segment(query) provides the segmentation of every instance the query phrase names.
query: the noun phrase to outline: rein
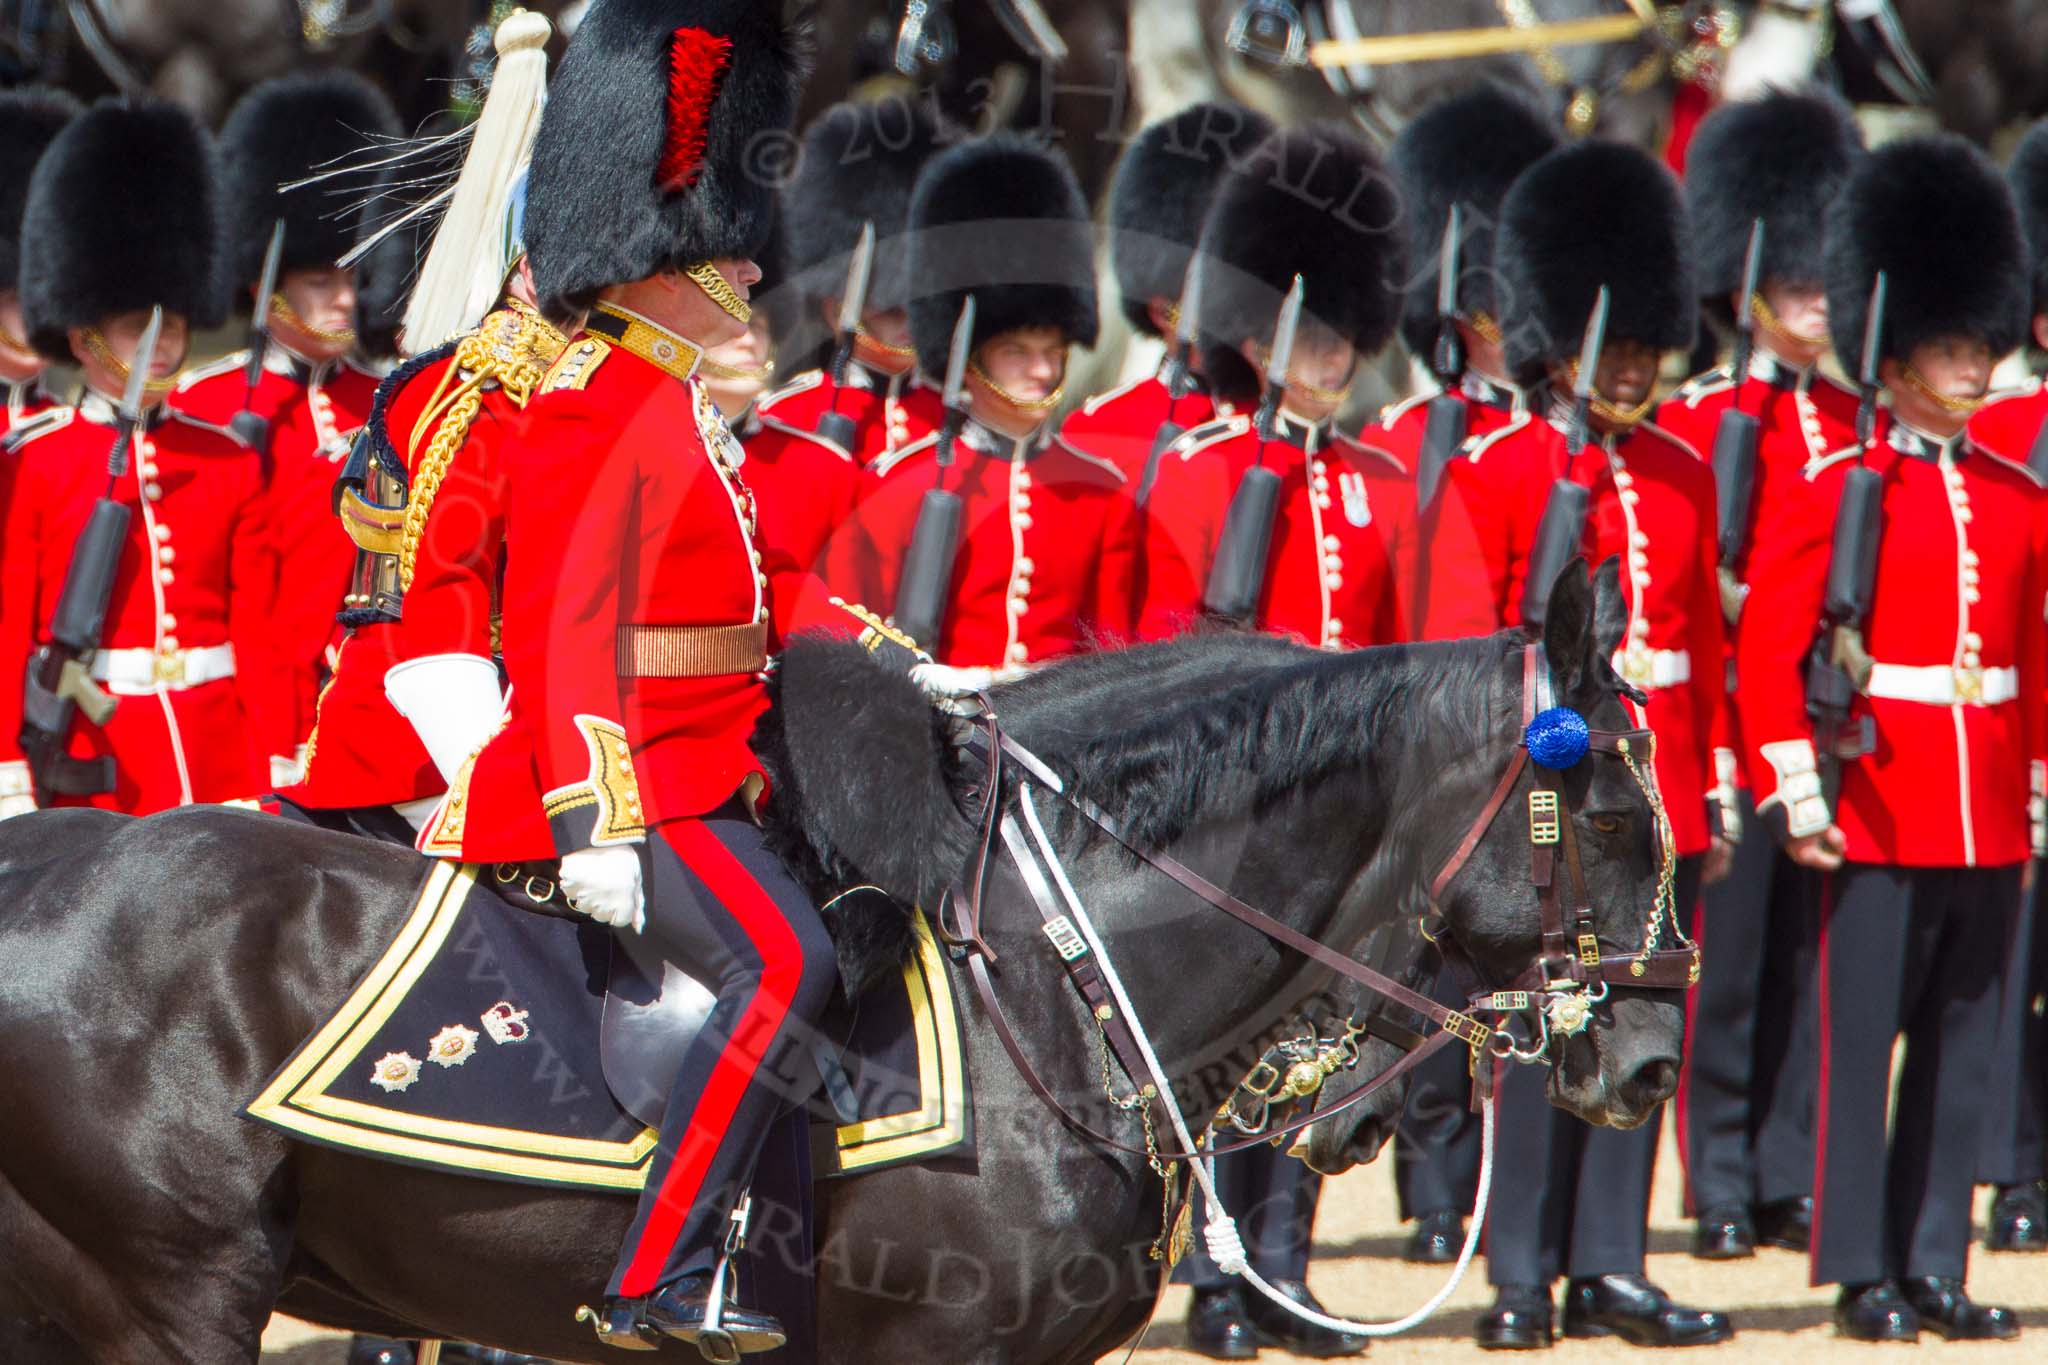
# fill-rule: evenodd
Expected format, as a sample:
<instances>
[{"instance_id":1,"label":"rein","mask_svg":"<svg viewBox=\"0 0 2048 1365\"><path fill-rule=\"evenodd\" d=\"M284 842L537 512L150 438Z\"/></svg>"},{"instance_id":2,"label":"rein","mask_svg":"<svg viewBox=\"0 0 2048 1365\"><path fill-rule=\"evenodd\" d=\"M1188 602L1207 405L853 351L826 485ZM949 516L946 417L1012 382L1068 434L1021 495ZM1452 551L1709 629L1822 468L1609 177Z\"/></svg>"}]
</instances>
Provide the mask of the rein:
<instances>
[{"instance_id":1,"label":"rein","mask_svg":"<svg viewBox=\"0 0 2048 1365\"><path fill-rule=\"evenodd\" d=\"M1523 735L1497 785L1429 887L1436 904L1506 804L1525 768L1536 775L1529 797L1532 882L1538 891L1542 938L1538 958L1505 989L1475 994L1465 1011L1455 1010L1254 908L1167 853L1137 840L1122 821L1067 786L1041 761L1003 731L987 696L972 745L989 767L978 819L982 837L963 884L949 890L939 910L938 929L950 946L964 953L977 994L1004 1049L1029 1088L1068 1126L1091 1141L1155 1163L1212 1157L1285 1137L1361 1102L1456 1038L1470 1047L1475 1107L1491 1086L1485 1052L1530 1063L1546 1059L1552 1029L1567 1036L1583 1031L1609 983L1654 989L1684 989L1697 980L1699 951L1684 935L1670 902L1672 870L1668 824L1649 769L1653 741L1648 730L1593 731L1578 722L1586 742L1566 768L1589 750L1620 757L1644 788L1657 821L1662 875L1640 950L1611 958L1601 952L1568 801L1559 784L1563 772L1533 758L1528 745L1548 681L1540 644L1523 651ZM1230 1144L1185 1151L1161 1151L1153 1141L1150 1107L1169 1103L1154 1084L1142 1082L1141 1050L1094 960L1095 952L1061 907L1014 814L1003 810L1003 763L1007 760L1141 860L1208 904L1284 946L1439 1026L1429 1038L1369 1017L1362 1028L1403 1049L1406 1055L1337 1104ZM1025 1055L988 972L997 955L981 935L986 886L998 839L1006 849L1043 921L1042 928L1074 985L1146 1106L1146 1146L1134 1147L1098 1130L1064 1105ZM1526 1050L1506 1028L1487 1025L1480 1013L1512 1017L1534 1010L1539 1044ZM1677 947L1657 947L1667 920ZM1566 877L1556 876L1561 851Z\"/></svg>"}]
</instances>

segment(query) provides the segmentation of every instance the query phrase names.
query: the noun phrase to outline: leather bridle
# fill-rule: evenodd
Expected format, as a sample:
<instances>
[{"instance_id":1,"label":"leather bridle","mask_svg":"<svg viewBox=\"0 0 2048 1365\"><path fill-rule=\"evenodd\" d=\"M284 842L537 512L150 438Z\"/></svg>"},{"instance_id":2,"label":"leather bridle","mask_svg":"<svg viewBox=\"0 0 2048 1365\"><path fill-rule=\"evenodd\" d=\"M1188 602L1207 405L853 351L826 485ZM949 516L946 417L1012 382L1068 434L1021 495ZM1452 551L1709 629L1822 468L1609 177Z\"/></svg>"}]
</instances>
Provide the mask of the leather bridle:
<instances>
[{"instance_id":1,"label":"leather bridle","mask_svg":"<svg viewBox=\"0 0 2048 1365\"><path fill-rule=\"evenodd\" d=\"M1650 768L1653 740L1648 730L1588 731L1588 751L1620 758L1643 787L1657 821L1661 884L1636 950L1603 951L1593 918L1563 773L1531 760L1527 731L1549 682L1541 645L1529 644L1523 654L1523 736L1498 784L1429 886L1434 906L1477 848L1527 769L1535 775L1531 793L1531 875L1540 903L1541 945L1536 960L1505 989L1477 993L1463 1012L1449 1007L1252 907L1165 852L1140 842L1120 820L1077 792L1001 729L988 698L969 745L988 766L978 815L979 845L960 882L948 890L937 915L940 935L965 961L978 996L998 1039L1028 1087L1071 1129L1103 1147L1165 1163L1198 1155L1130 1145L1097 1129L1061 1102L1027 1057L995 990L989 968L998 956L982 936L986 886L998 841L1008 851L1043 921L1042 930L1128 1077L1144 1075L1129 1022L1117 1012L1088 945L1062 910L1014 815L1004 810L1005 762L1017 763L1023 781L1042 786L1141 860L1208 904L1386 1000L1438 1025L1427 1038L1372 1015L1356 1026L1400 1048L1406 1055L1335 1105L1198 1153L1208 1157L1279 1139L1361 1102L1455 1039L1469 1046L1476 1098L1490 1086L1488 1055L1547 1062L1550 1033L1579 1033L1610 983L1648 989L1685 989L1698 979L1699 951L1684 935L1670 900L1673 872L1668 825ZM1533 1015L1537 1046L1524 1048L1503 1022L1516 1015ZM1142 1082L1137 1095L1153 1106L1170 1101ZM1449 957L1464 957L1448 937L1435 937ZM1667 924L1674 947L1659 947Z\"/></svg>"}]
</instances>

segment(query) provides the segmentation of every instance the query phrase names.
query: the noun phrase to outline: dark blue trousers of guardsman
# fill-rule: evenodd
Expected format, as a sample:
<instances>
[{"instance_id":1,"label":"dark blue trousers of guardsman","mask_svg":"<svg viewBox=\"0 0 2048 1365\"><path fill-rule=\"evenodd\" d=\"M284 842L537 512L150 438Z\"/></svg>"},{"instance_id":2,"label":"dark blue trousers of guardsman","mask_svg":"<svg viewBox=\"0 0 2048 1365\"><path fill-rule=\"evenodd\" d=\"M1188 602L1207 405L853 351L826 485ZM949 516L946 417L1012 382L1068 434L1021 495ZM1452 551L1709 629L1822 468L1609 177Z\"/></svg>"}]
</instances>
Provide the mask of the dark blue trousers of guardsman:
<instances>
[{"instance_id":1,"label":"dark blue trousers of guardsman","mask_svg":"<svg viewBox=\"0 0 2048 1365\"><path fill-rule=\"evenodd\" d=\"M665 1112L647 1183L608 1290L620 1298L646 1296L681 1278L713 1272L731 1209L748 1182L767 1131L781 1112L803 1098L816 1071L810 1048L813 1025L829 1001L837 972L832 945L815 907L763 841L761 831L733 804L706 818L670 821L649 831L653 878L648 888L648 937L715 992L716 1001L703 1029L686 1053Z\"/></svg>"}]
</instances>

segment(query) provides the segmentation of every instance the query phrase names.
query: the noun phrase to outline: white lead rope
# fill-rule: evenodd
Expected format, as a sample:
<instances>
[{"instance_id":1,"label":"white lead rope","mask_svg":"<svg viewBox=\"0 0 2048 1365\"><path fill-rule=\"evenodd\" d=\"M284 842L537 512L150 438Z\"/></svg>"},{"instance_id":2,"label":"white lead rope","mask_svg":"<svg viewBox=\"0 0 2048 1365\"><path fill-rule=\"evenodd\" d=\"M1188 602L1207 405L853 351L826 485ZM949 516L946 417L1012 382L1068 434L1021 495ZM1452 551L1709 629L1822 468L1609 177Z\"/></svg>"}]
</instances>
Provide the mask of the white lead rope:
<instances>
[{"instance_id":1,"label":"white lead rope","mask_svg":"<svg viewBox=\"0 0 2048 1365\"><path fill-rule=\"evenodd\" d=\"M1222 1204L1213 1183L1213 1157L1191 1158L1192 1171L1205 1196L1210 1216L1202 1232L1211 1258L1227 1274L1239 1276L1277 1306L1305 1322L1330 1331L1370 1337L1386 1337L1410 1330L1434 1314L1454 1293L1475 1254L1485 1220L1492 1176L1494 1136L1494 1099L1490 1088L1482 1101L1482 1148L1476 1200L1463 1248L1447 1282L1429 1301L1401 1319L1380 1323L1359 1322L1313 1311L1274 1288L1251 1268L1234 1220ZM1096 956L1102 977L1123 1015L1183 1151L1197 1150L1151 1042L1110 958L1037 815L1029 783L1018 785L1024 820L1077 928Z\"/></svg>"}]
</instances>

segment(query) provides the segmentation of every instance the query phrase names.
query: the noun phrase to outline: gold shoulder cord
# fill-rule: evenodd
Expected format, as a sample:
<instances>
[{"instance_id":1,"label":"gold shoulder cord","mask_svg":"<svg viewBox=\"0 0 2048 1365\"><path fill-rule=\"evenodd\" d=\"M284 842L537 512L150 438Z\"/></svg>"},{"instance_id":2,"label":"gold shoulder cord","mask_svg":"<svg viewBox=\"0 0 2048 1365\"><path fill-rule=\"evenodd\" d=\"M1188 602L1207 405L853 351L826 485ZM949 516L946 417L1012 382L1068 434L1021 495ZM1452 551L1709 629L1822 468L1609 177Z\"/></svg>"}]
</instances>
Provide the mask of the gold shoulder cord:
<instances>
[{"instance_id":1,"label":"gold shoulder cord","mask_svg":"<svg viewBox=\"0 0 2048 1365\"><path fill-rule=\"evenodd\" d=\"M484 384L494 380L516 406L524 408L563 346L566 339L528 306L514 300L459 340L451 366L444 372L441 385L411 434L410 448L417 449L429 422L439 422L415 468L402 533L400 556L400 588L410 589L414 577L418 547L439 486L481 408ZM449 385L459 374L468 376L450 392Z\"/></svg>"}]
</instances>

